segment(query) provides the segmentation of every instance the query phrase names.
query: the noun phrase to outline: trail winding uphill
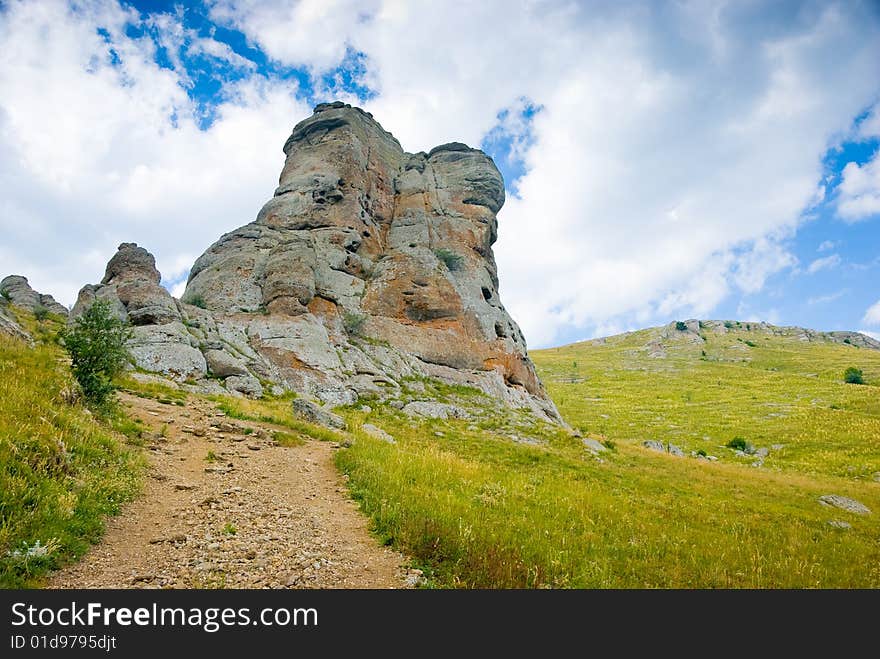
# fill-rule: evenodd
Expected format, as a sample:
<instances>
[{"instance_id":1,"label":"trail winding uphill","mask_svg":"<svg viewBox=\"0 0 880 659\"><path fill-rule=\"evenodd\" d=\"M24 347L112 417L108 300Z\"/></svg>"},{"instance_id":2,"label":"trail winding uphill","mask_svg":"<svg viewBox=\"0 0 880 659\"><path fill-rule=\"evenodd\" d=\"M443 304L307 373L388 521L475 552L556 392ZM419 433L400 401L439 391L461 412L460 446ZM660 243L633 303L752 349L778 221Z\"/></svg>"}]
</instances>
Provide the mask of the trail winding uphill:
<instances>
[{"instance_id":1,"label":"trail winding uphill","mask_svg":"<svg viewBox=\"0 0 880 659\"><path fill-rule=\"evenodd\" d=\"M367 522L346 492L343 479L333 465L334 444L312 440L294 448L275 445L272 425L228 419L209 402L191 396L184 408L126 394L121 399L133 417L141 419L148 428L149 470L142 495L109 521L104 539L78 562L54 574L46 585L51 588L176 588L205 587L282 588L410 588L419 578L417 572L406 569L404 556L381 546L368 533Z\"/></svg>"}]
</instances>

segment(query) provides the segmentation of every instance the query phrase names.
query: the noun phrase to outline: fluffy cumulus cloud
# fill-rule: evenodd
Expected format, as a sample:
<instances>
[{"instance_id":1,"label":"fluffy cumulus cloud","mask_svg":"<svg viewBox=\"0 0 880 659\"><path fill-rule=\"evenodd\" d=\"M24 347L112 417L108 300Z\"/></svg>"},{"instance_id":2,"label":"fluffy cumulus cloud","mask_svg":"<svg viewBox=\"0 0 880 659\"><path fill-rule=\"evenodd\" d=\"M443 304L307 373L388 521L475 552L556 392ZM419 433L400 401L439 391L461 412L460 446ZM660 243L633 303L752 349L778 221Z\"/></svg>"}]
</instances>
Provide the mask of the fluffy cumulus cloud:
<instances>
[{"instance_id":1,"label":"fluffy cumulus cloud","mask_svg":"<svg viewBox=\"0 0 880 659\"><path fill-rule=\"evenodd\" d=\"M342 75L369 92L361 102L412 152L455 140L478 145L502 136L519 165L500 222L497 253L504 300L534 346L684 315L706 315L730 295L758 292L773 275L797 265L788 242L816 197L823 174L822 158L880 92L875 65L880 59L880 18L871 3L645 3L546 1L516 4L503 0L472 3L328 0L215 0L208 3L211 20L240 32L275 64L308 71L317 97L331 93L358 102L335 85ZM308 113L291 84L255 73L227 86L213 123L204 131L187 94L185 66L156 66L156 40L128 36L124 25L138 17L110 2L74 12L62 5L10 4L0 19L0 127L4 162L0 193L5 231L20 232L0 253L10 271L40 264L41 284L69 301L76 284L94 279L112 244L124 239L147 242L170 274L183 254L197 254L223 231L250 219L271 190L281 162L279 148L292 123ZM174 52L199 51L247 71L224 42L187 35L177 15L167 13L155 27ZM871 204L864 180L876 174L857 165L841 183L840 213L850 188L861 197L858 214ZM56 266L37 252L59 248ZM62 242L55 236L61 223L70 229ZM115 52L95 29L104 25Z\"/></svg>"},{"instance_id":2,"label":"fluffy cumulus cloud","mask_svg":"<svg viewBox=\"0 0 880 659\"><path fill-rule=\"evenodd\" d=\"M851 221L863 220L880 214L880 155L875 155L873 159L861 166L854 162L849 162L844 168L842 174L842 180L839 186L838 213L844 220Z\"/></svg>"},{"instance_id":3,"label":"fluffy cumulus cloud","mask_svg":"<svg viewBox=\"0 0 880 659\"><path fill-rule=\"evenodd\" d=\"M848 222L856 222L880 215L880 150L877 150L869 161L861 165L855 162L847 162L841 174L841 181L836 191L837 212L840 218ZM877 103L858 125L855 138L865 141L880 138L880 103Z\"/></svg>"}]
</instances>

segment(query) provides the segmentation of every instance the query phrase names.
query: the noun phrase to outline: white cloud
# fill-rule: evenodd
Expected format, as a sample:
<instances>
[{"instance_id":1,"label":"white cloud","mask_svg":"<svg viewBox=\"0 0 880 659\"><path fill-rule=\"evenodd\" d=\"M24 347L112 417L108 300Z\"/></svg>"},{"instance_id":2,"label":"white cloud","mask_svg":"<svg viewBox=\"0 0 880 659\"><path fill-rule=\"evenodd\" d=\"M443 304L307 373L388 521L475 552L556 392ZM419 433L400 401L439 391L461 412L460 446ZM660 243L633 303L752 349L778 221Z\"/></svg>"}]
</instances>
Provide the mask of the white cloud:
<instances>
[{"instance_id":1,"label":"white cloud","mask_svg":"<svg viewBox=\"0 0 880 659\"><path fill-rule=\"evenodd\" d=\"M368 16L380 8L381 2L369 0L362 2L355 0L300 0L296 2L265 2L261 0L239 0L233 1L220 0L211 3L211 15L214 19L237 24L245 20L249 38L274 58L296 66L308 66L320 74L335 67L345 56L350 34L364 24Z\"/></svg>"},{"instance_id":2,"label":"white cloud","mask_svg":"<svg viewBox=\"0 0 880 659\"><path fill-rule=\"evenodd\" d=\"M181 299L184 293L187 282L185 278L171 287L169 291L173 297Z\"/></svg>"},{"instance_id":3,"label":"white cloud","mask_svg":"<svg viewBox=\"0 0 880 659\"><path fill-rule=\"evenodd\" d=\"M296 87L257 77L227 87L214 124L204 132L196 123L196 110L184 91L185 77L155 64L153 41L126 36L126 23L137 20L137 14L109 2L80 5L76 12L59 3L11 3L0 15L0 154L0 224L4 237L0 250L4 272L24 273L36 289L52 293L64 303L74 302L79 286L100 280L106 263L120 242L135 241L152 251L164 276L172 278L186 272L195 257L224 232L251 221L273 191L283 160L281 148L293 124L311 110L295 97ZM103 26L109 34L109 44L95 31ZM118 65L109 53L111 46L118 56Z\"/></svg>"},{"instance_id":4,"label":"white cloud","mask_svg":"<svg viewBox=\"0 0 880 659\"><path fill-rule=\"evenodd\" d=\"M837 210L839 216L846 221L854 222L866 219L880 214L880 151L870 161L862 165L850 161L842 170L842 181L838 187Z\"/></svg>"},{"instance_id":5,"label":"white cloud","mask_svg":"<svg viewBox=\"0 0 880 659\"><path fill-rule=\"evenodd\" d=\"M188 55L206 55L225 62L235 68L241 69L256 70L256 63L235 53L229 45L213 39L194 37L191 42L186 48Z\"/></svg>"},{"instance_id":6,"label":"white cloud","mask_svg":"<svg viewBox=\"0 0 880 659\"><path fill-rule=\"evenodd\" d=\"M806 270L810 274L814 274L823 270L833 269L840 265L841 259L838 254L833 254L826 257L819 258L811 262Z\"/></svg>"},{"instance_id":7,"label":"white cloud","mask_svg":"<svg viewBox=\"0 0 880 659\"><path fill-rule=\"evenodd\" d=\"M826 304L838 300L848 292L847 290L841 290L833 293L808 298L807 303L812 306L817 305Z\"/></svg>"},{"instance_id":8,"label":"white cloud","mask_svg":"<svg viewBox=\"0 0 880 659\"><path fill-rule=\"evenodd\" d=\"M858 127L858 136L864 139L869 139L875 137L880 137L880 103L877 103L860 123Z\"/></svg>"},{"instance_id":9,"label":"white cloud","mask_svg":"<svg viewBox=\"0 0 880 659\"><path fill-rule=\"evenodd\" d=\"M863 322L868 325L875 326L880 326L880 299L877 302L867 309L863 318Z\"/></svg>"},{"instance_id":10,"label":"white cloud","mask_svg":"<svg viewBox=\"0 0 880 659\"><path fill-rule=\"evenodd\" d=\"M821 243L817 249L818 252L822 252L829 251L833 250L838 244L830 240L826 240Z\"/></svg>"},{"instance_id":11,"label":"white cloud","mask_svg":"<svg viewBox=\"0 0 880 659\"><path fill-rule=\"evenodd\" d=\"M500 0L459 5L425 2L304 0L298 3L221 0L212 4L211 16L236 26L273 59L327 73L353 50L366 53L365 83L377 92L366 107L413 152L455 139L477 145L497 124L497 114L528 99L544 108L531 121L530 140L517 142L527 171L499 217L498 257L504 300L534 346L554 342L563 328L582 336L596 326L626 327L667 317L705 315L733 291L758 292L769 276L795 264L784 243L816 197L824 152L877 95L876 61L880 61L879 21L859 5L716 3L654 4L546 2L512 6ZM252 219L275 185L282 160L280 149L293 123L309 113L289 86L255 77L231 87L211 129L200 132L184 88L187 73L157 67L151 40L127 38L123 24L133 16L110 3L73 15L59 5L11 4L0 19L0 221L18 249L0 248L0 257L9 269L39 275L33 281L69 300L79 284L96 279L117 242L133 239L154 251L162 268L172 271L183 254L197 254L224 231ZM192 42L172 13L158 29L174 49L183 44L221 58L223 47ZM123 66L113 67L94 25L106 23ZM527 128L510 120L504 128L515 136ZM46 263L46 250L58 254L55 264ZM59 236L57 217L67 225Z\"/></svg>"}]
</instances>

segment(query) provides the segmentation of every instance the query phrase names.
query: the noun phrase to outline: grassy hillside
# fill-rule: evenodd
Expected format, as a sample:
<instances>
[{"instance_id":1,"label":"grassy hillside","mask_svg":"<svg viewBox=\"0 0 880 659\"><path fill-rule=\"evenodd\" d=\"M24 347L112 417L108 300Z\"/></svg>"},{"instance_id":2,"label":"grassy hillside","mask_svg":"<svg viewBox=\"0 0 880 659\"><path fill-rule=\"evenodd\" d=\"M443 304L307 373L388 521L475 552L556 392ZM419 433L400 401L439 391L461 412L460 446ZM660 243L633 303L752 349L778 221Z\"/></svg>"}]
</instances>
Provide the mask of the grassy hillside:
<instances>
[{"instance_id":1,"label":"grassy hillside","mask_svg":"<svg viewBox=\"0 0 880 659\"><path fill-rule=\"evenodd\" d=\"M854 481L871 481L880 471L880 351L860 347L797 328L778 328L759 324L707 322L690 321L691 329L679 330L673 325L533 353L547 388L568 421L586 431L635 445L648 438L673 443L689 451L701 450L727 461L752 464L752 456L737 457L723 446L738 436L756 447L783 446L769 453L762 467L767 470L835 476ZM866 385L845 384L843 376L846 367L855 366L863 371Z\"/></svg>"},{"instance_id":2,"label":"grassy hillside","mask_svg":"<svg viewBox=\"0 0 880 659\"><path fill-rule=\"evenodd\" d=\"M578 438L522 416L507 418L480 394L450 390L447 398L471 410L472 420L414 421L392 406L373 404L369 414L353 407L345 412L354 427L365 421L387 430L398 442L393 445L362 432L337 459L380 536L419 559L437 586L476 587L879 587L880 579L880 484L872 479L880 467L878 388L880 353L798 332L719 325L714 333L694 325L692 330L659 329L532 354L561 411L570 421L614 449L593 454ZM847 495L870 507L872 514L861 516L819 504L820 495ZM644 439L660 440L719 458L715 461L666 454L643 448ZM761 460L722 447L737 435L757 448L777 447ZM846 385L841 381L844 368L852 364L863 368L869 385ZM420 398L419 387L404 392L402 400Z\"/></svg>"},{"instance_id":3,"label":"grassy hillside","mask_svg":"<svg viewBox=\"0 0 880 659\"><path fill-rule=\"evenodd\" d=\"M139 459L124 447L124 439L105 423L97 420L78 403L72 401L73 384L61 350L51 340L59 326L50 319L38 322L19 313L22 322L34 337L50 340L32 349L22 342L0 334L0 588L31 586L41 574L83 553L102 533L102 515L113 513L135 491Z\"/></svg>"}]
</instances>

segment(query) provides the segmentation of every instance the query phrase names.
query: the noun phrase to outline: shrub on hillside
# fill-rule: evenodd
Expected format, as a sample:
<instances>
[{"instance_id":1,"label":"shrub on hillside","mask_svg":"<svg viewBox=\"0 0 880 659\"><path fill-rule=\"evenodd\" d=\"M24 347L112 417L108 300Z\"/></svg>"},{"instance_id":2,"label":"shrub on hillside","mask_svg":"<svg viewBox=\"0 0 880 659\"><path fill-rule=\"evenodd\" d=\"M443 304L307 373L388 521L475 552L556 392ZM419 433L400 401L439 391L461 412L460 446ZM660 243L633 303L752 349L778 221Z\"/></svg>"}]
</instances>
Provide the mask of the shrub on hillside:
<instances>
[{"instance_id":1,"label":"shrub on hillside","mask_svg":"<svg viewBox=\"0 0 880 659\"><path fill-rule=\"evenodd\" d=\"M131 334L131 330L127 323L115 317L106 301L97 299L72 325L62 331L61 335L66 349L71 358L73 375L80 385L87 400L97 407L104 407L111 399L114 389L113 378L121 372L130 357L125 345Z\"/></svg>"},{"instance_id":2,"label":"shrub on hillside","mask_svg":"<svg viewBox=\"0 0 880 659\"><path fill-rule=\"evenodd\" d=\"M863 373L861 369L854 367L848 367L844 373L844 382L851 384L864 384Z\"/></svg>"},{"instance_id":3,"label":"shrub on hillside","mask_svg":"<svg viewBox=\"0 0 880 659\"><path fill-rule=\"evenodd\" d=\"M686 323L682 321L677 321L675 325L677 331L685 331L688 329Z\"/></svg>"},{"instance_id":4,"label":"shrub on hillside","mask_svg":"<svg viewBox=\"0 0 880 659\"><path fill-rule=\"evenodd\" d=\"M207 309L207 304L204 298L201 294L193 294L181 300L183 302L202 309Z\"/></svg>"},{"instance_id":5,"label":"shrub on hillside","mask_svg":"<svg viewBox=\"0 0 880 659\"><path fill-rule=\"evenodd\" d=\"M366 319L365 315L354 312L345 312L343 319L343 325L346 331L350 335L359 335L363 329Z\"/></svg>"},{"instance_id":6,"label":"shrub on hillside","mask_svg":"<svg viewBox=\"0 0 880 659\"><path fill-rule=\"evenodd\" d=\"M751 445L744 438L740 437L734 437L731 441L727 443L727 447L736 450L740 450L747 453L750 453L752 449Z\"/></svg>"}]
</instances>

